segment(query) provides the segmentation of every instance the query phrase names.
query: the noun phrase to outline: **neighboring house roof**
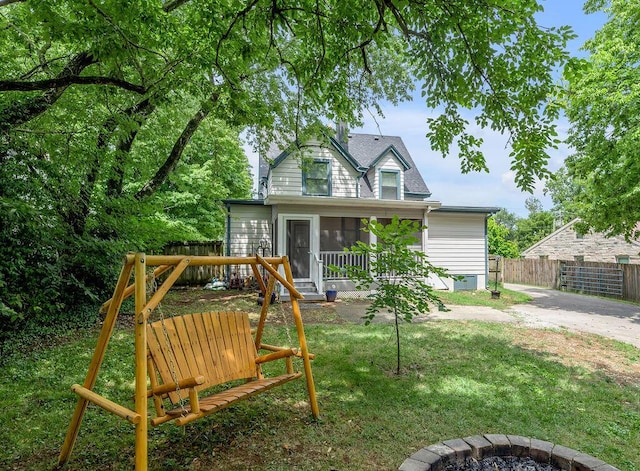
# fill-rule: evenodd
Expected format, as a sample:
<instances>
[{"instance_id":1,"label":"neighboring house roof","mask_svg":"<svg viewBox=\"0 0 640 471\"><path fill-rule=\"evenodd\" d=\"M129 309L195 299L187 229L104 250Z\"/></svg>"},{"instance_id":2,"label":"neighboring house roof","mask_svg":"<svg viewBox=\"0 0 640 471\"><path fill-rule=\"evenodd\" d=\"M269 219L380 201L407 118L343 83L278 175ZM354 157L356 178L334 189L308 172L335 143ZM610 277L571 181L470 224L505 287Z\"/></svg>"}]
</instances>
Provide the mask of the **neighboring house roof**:
<instances>
[{"instance_id":1,"label":"neighboring house roof","mask_svg":"<svg viewBox=\"0 0 640 471\"><path fill-rule=\"evenodd\" d=\"M431 193L423 179L410 154L400 137L396 136L386 136L366 134L349 133L346 145L330 137L329 142L353 167L357 171L364 173L369 169L374 167L379 160L390 152L394 155L405 169L404 176L405 193L414 196L430 197ZM270 168L276 168L291 152L291 148L283 151L272 145L267 152L266 159L261 156L259 166L259 178L262 179L267 177ZM364 178L361 196L366 197L373 194L366 178ZM267 160L271 161L270 165Z\"/></svg>"},{"instance_id":2,"label":"neighboring house roof","mask_svg":"<svg viewBox=\"0 0 640 471\"><path fill-rule=\"evenodd\" d=\"M522 251L521 255L524 256L529 252L542 245L551 239L555 238L558 234L564 231L575 224L579 220L576 218L571 221L558 229L539 241L528 248Z\"/></svg>"},{"instance_id":3,"label":"neighboring house roof","mask_svg":"<svg viewBox=\"0 0 640 471\"><path fill-rule=\"evenodd\" d=\"M526 257L526 255L558 236L561 233L572 227L575 223L579 221L579 218L575 218L552 233L546 237L534 244L530 247L522 251L522 256ZM633 245L640 246L640 241L633 241L635 240L627 241L624 242Z\"/></svg>"}]
</instances>

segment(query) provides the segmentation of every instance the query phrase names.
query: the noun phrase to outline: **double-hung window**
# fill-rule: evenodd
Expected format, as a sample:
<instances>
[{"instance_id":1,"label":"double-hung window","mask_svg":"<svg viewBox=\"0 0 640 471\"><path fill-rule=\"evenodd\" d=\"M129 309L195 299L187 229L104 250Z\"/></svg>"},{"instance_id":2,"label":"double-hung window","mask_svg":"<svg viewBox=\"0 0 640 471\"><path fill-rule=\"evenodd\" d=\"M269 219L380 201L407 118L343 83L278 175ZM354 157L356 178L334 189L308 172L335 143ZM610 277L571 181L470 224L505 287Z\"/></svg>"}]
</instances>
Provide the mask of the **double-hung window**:
<instances>
[{"instance_id":1,"label":"double-hung window","mask_svg":"<svg viewBox=\"0 0 640 471\"><path fill-rule=\"evenodd\" d=\"M303 194L313 196L331 196L331 162L328 160L316 160L306 165L302 175L303 183Z\"/></svg>"},{"instance_id":2,"label":"double-hung window","mask_svg":"<svg viewBox=\"0 0 640 471\"><path fill-rule=\"evenodd\" d=\"M380 170L380 199L396 200L400 200L400 174L398 171L394 171Z\"/></svg>"}]
</instances>

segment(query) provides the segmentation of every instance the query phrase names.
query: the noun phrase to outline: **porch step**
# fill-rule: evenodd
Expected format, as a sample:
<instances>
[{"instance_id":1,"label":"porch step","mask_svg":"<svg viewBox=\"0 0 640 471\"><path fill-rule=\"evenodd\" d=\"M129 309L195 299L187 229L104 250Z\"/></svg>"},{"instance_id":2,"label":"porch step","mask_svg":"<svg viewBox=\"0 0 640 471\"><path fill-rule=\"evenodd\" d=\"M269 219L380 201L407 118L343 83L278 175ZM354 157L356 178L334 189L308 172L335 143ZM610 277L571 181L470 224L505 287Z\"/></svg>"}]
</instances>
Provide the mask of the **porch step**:
<instances>
[{"instance_id":1,"label":"porch step","mask_svg":"<svg viewBox=\"0 0 640 471\"><path fill-rule=\"evenodd\" d=\"M314 292L315 293L300 293L304 295L304 299L300 300L300 302L310 302L325 301L325 295ZM290 301L290 297L288 293L285 294L283 293L280 299L286 302Z\"/></svg>"},{"instance_id":2,"label":"porch step","mask_svg":"<svg viewBox=\"0 0 640 471\"><path fill-rule=\"evenodd\" d=\"M325 295L317 293L317 289L315 283L311 282L297 282L295 285L296 289L305 297L301 302L310 301L319 301L325 299ZM285 290L281 296L281 301L290 301L289 291Z\"/></svg>"},{"instance_id":3,"label":"porch step","mask_svg":"<svg viewBox=\"0 0 640 471\"><path fill-rule=\"evenodd\" d=\"M295 282L295 286L298 291L303 292L307 292L316 291L316 286L314 282L308 281L306 282Z\"/></svg>"}]
</instances>

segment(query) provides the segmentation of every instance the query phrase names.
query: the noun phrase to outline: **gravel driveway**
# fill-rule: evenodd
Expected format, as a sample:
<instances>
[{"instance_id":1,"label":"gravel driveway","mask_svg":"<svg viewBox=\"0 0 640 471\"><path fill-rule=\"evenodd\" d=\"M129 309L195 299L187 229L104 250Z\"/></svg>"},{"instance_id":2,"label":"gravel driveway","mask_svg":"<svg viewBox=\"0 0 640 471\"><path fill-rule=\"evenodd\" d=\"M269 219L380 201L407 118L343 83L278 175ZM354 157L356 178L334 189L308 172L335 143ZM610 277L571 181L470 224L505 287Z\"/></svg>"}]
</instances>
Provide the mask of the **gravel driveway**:
<instances>
[{"instance_id":1,"label":"gravel driveway","mask_svg":"<svg viewBox=\"0 0 640 471\"><path fill-rule=\"evenodd\" d=\"M631 344L640 348L640 305L607 300L600 298L536 287L511 284L506 284L505 288L526 293L534 298L529 303L515 305L505 312L487 307L463 306L451 306L451 312L433 312L430 318L463 319L470 319L500 322L511 322L534 328L564 328L570 330L597 334Z\"/></svg>"}]
</instances>

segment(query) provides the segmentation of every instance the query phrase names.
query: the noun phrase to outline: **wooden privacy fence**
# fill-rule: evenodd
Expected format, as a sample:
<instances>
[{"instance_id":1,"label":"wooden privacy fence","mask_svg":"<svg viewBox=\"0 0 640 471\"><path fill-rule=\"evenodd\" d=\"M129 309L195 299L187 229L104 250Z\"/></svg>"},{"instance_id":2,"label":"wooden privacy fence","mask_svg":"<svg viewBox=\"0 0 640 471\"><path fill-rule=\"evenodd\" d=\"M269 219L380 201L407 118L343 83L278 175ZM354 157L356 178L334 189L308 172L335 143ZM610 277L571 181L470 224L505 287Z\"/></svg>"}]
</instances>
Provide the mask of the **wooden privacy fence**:
<instances>
[{"instance_id":1,"label":"wooden privacy fence","mask_svg":"<svg viewBox=\"0 0 640 471\"><path fill-rule=\"evenodd\" d=\"M600 295L611 296L640 303L640 264L617 264L609 263L568 261L541 259L504 259L503 272L503 283L518 283L558 289L587 292Z\"/></svg>"},{"instance_id":2,"label":"wooden privacy fence","mask_svg":"<svg viewBox=\"0 0 640 471\"><path fill-rule=\"evenodd\" d=\"M223 245L222 241L185 241L183 242L171 242L164 247L163 252L164 255L214 256L223 256ZM185 286L186 285L203 285L211 281L214 277L223 280L226 275L222 266L206 265L208 266L191 266L187 267L176 282L175 285Z\"/></svg>"},{"instance_id":3,"label":"wooden privacy fence","mask_svg":"<svg viewBox=\"0 0 640 471\"><path fill-rule=\"evenodd\" d=\"M560 261L556 260L536 259L503 259L503 282L512 283L518 283L552 288L556 289L560 289L559 276Z\"/></svg>"}]
</instances>

